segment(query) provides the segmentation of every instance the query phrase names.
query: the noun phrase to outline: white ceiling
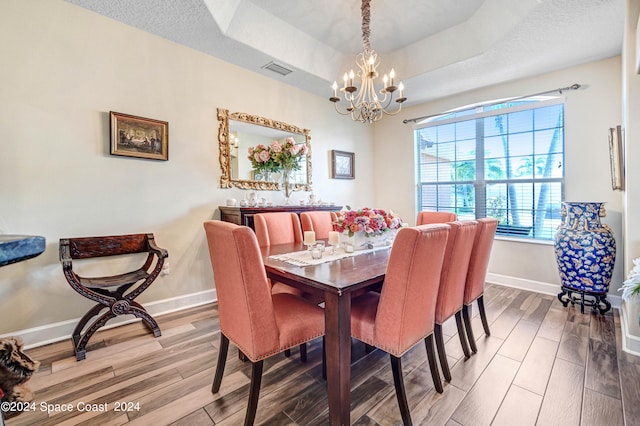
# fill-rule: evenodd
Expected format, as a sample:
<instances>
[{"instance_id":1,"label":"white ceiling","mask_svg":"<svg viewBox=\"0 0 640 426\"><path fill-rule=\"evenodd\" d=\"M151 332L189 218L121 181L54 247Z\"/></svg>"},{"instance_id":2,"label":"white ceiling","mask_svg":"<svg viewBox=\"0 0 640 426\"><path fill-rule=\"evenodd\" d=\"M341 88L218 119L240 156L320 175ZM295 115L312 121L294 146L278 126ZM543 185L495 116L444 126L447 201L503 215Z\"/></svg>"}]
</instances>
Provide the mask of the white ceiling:
<instances>
[{"instance_id":1,"label":"white ceiling","mask_svg":"<svg viewBox=\"0 0 640 426\"><path fill-rule=\"evenodd\" d=\"M535 75L621 54L626 0L371 0L371 45L381 56L381 72L386 72L393 66L406 88L407 104L414 104L485 86ZM66 0L72 3L138 28L327 98L331 95L330 85L349 69L355 67L355 55L362 51L360 0ZM261 68L271 60L294 71L285 77Z\"/></svg>"}]
</instances>

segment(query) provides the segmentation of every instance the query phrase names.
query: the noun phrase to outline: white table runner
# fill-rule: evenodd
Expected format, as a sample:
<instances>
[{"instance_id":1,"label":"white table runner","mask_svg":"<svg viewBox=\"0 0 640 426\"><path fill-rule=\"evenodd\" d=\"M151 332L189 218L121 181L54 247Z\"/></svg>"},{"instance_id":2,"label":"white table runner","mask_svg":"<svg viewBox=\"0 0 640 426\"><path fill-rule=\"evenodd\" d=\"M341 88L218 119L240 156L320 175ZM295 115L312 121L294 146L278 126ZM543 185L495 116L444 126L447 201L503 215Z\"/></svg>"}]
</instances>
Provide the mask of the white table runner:
<instances>
[{"instance_id":1,"label":"white table runner","mask_svg":"<svg viewBox=\"0 0 640 426\"><path fill-rule=\"evenodd\" d=\"M298 251L284 254L269 256L269 259L279 260L292 265L299 266L310 266L317 265L328 262L354 256L373 252L377 250L388 249L392 246L379 246L371 249L359 250L349 253L345 252L343 248L339 248L335 250L335 253L331 253L331 248L326 248L321 259L313 259L309 250Z\"/></svg>"}]
</instances>

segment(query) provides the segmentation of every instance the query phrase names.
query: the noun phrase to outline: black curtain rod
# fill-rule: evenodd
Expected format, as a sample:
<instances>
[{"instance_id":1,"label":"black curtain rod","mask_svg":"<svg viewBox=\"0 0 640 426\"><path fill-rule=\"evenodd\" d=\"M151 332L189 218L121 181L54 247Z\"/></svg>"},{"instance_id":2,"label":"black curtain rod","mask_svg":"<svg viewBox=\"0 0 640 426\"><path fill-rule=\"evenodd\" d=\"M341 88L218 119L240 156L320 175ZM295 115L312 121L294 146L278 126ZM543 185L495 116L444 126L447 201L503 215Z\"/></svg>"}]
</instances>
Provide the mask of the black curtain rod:
<instances>
[{"instance_id":1,"label":"black curtain rod","mask_svg":"<svg viewBox=\"0 0 640 426\"><path fill-rule=\"evenodd\" d=\"M501 101L488 104L484 104L481 106L490 106L497 105L503 103L527 98L542 95L558 92L562 94L563 91L576 90L582 86L579 84L573 84L573 85L565 87L532 94L516 97ZM404 124L438 116L446 114L452 112L450 111L443 112L404 120L403 121Z\"/></svg>"}]
</instances>

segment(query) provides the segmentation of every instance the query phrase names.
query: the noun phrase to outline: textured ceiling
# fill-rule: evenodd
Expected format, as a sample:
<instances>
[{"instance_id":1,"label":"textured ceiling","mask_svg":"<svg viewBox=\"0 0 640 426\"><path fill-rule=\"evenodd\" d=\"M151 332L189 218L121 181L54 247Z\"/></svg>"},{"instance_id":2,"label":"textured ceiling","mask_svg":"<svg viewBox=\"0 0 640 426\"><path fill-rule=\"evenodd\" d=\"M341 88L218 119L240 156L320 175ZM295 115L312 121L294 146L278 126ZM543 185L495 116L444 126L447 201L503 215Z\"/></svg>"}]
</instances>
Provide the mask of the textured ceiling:
<instances>
[{"instance_id":1,"label":"textured ceiling","mask_svg":"<svg viewBox=\"0 0 640 426\"><path fill-rule=\"evenodd\" d=\"M485 86L535 75L621 54L626 0L371 0L371 46L381 54L381 72L386 72L393 66L406 87L407 104L414 104ZM330 95L330 84L355 64L355 55L362 51L360 0L143 0L66 0L74 4L305 90L326 97ZM294 71L284 77L261 68L271 60Z\"/></svg>"}]
</instances>

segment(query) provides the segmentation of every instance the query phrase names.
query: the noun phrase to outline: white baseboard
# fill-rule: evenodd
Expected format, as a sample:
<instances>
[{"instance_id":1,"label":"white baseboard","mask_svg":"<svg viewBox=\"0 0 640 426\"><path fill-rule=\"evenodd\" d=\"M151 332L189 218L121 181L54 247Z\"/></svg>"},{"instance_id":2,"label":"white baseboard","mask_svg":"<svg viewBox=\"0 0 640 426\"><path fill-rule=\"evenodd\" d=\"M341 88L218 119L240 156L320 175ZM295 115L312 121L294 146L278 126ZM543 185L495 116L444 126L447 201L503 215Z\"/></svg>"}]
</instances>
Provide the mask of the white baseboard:
<instances>
[{"instance_id":1,"label":"white baseboard","mask_svg":"<svg viewBox=\"0 0 640 426\"><path fill-rule=\"evenodd\" d=\"M521 289L549 295L557 296L556 295L561 292L560 285L526 279L498 274L488 273L486 278L486 282L494 284ZM607 299L614 308L620 308L622 299L619 295L608 294Z\"/></svg>"},{"instance_id":2,"label":"white baseboard","mask_svg":"<svg viewBox=\"0 0 640 426\"><path fill-rule=\"evenodd\" d=\"M40 346L71 338L71 335L80 318L64 321L48 325L12 332L6 334L0 335L0 338L12 336L19 336L23 341L26 349ZM153 302L144 303L145 308L153 317L202 305L216 301L217 297L215 290L207 290L201 292L180 296ZM141 320L130 315L116 317L100 330L102 330L135 322Z\"/></svg>"},{"instance_id":3,"label":"white baseboard","mask_svg":"<svg viewBox=\"0 0 640 426\"><path fill-rule=\"evenodd\" d=\"M504 275L491 273L487 273L486 280L489 283L510 287L526 290L549 295L557 295L560 291L560 286L556 284L553 284Z\"/></svg>"}]
</instances>

